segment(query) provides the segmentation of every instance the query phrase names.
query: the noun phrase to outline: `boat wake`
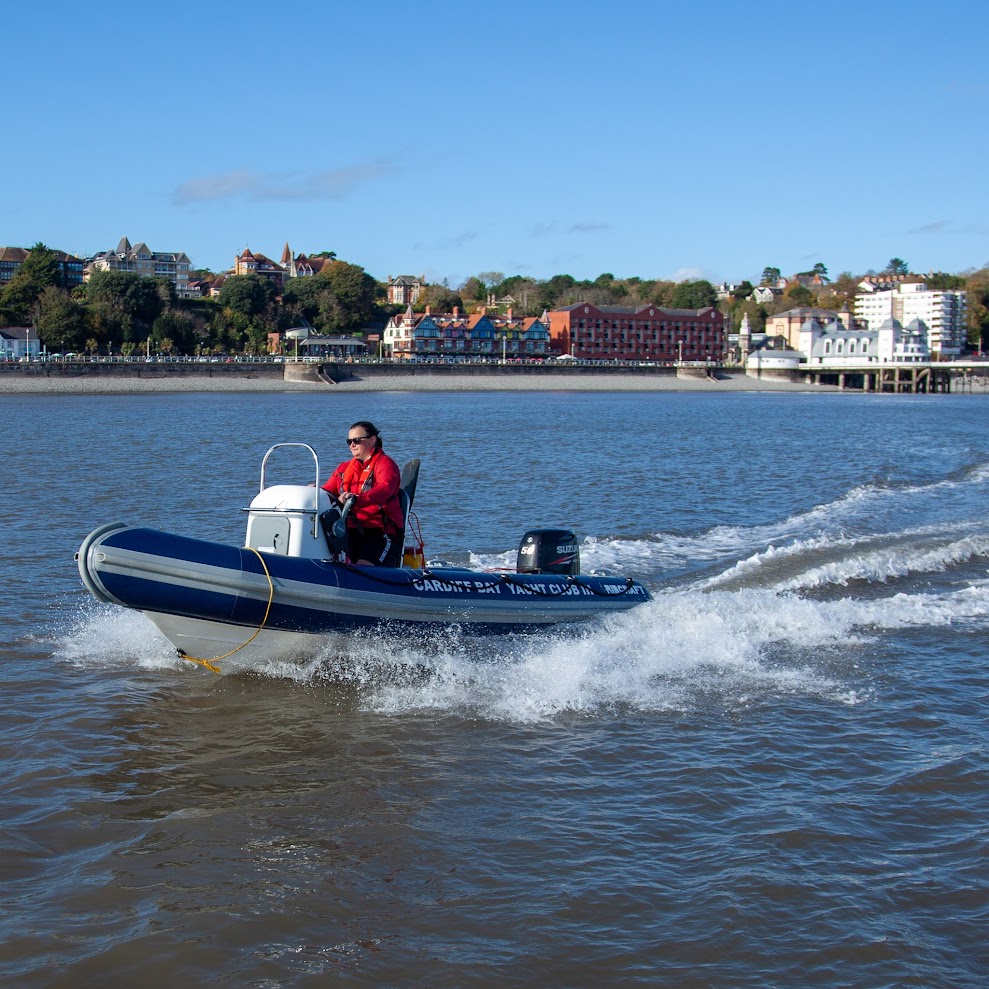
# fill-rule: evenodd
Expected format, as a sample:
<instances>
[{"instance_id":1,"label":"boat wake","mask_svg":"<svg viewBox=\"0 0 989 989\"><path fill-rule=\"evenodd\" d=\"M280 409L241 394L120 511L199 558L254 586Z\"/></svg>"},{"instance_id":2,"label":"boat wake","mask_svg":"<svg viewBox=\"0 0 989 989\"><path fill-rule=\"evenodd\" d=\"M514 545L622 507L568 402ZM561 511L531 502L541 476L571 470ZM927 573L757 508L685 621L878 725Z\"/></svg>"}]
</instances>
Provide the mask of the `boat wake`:
<instances>
[{"instance_id":1,"label":"boat wake","mask_svg":"<svg viewBox=\"0 0 989 989\"><path fill-rule=\"evenodd\" d=\"M971 535L935 544L929 534L901 537L878 541L799 542L783 551L768 550L696 584L659 591L650 602L620 617L613 615L591 626L496 638L473 638L457 629L430 635L351 635L331 641L315 656L299 662L267 661L254 668L257 675L346 689L360 708L381 713L444 712L455 715L522 722L614 709L685 712L715 706L735 711L788 695L850 705L869 702L874 690L874 659L881 653L884 631L908 628L928 629L962 622L983 626L989 621L989 538ZM176 657L171 645L140 614L95 604L59 642L56 654L67 661L115 668L170 669L189 675L211 676ZM880 593L850 593L850 583L872 581ZM943 580L958 566L970 574L967 578ZM932 574L940 575L939 589L929 587Z\"/></svg>"},{"instance_id":2,"label":"boat wake","mask_svg":"<svg viewBox=\"0 0 989 989\"><path fill-rule=\"evenodd\" d=\"M878 484L857 488L836 501L774 524L714 528L700 535L660 534L640 539L588 539L580 546L583 568L632 572L648 585L654 599L631 611L576 628L491 638L473 636L457 627L440 634L355 634L330 640L317 655L298 662L268 661L256 666L254 674L346 690L358 708L385 714L427 712L522 722L615 709L686 712L714 706L733 712L786 696L849 706L869 702L878 688L876 668L889 630L989 625L989 532L982 518L964 518L973 508L972 487L989 485L989 467L930 485L894 488ZM172 647L140 613L91 604L56 643L56 656L68 662L119 669L174 670L190 676L212 676L177 658ZM471 556L471 566L495 568L510 565L512 553ZM934 518L931 503L951 522Z\"/></svg>"}]
</instances>

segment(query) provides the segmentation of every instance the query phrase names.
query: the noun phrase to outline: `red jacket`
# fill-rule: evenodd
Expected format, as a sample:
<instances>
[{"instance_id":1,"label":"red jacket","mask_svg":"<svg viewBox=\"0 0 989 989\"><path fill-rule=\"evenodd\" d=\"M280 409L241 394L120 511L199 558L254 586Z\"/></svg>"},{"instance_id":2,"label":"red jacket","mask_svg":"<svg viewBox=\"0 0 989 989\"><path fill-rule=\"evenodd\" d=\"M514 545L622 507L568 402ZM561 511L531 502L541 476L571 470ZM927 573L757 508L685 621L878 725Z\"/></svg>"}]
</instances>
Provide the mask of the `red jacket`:
<instances>
[{"instance_id":1,"label":"red jacket","mask_svg":"<svg viewBox=\"0 0 989 989\"><path fill-rule=\"evenodd\" d=\"M364 464L357 457L341 463L322 487L335 497L347 492L355 493L355 500L347 520L348 528L379 528L393 535L404 528L404 519L399 502L400 472L394 461L378 448Z\"/></svg>"}]
</instances>

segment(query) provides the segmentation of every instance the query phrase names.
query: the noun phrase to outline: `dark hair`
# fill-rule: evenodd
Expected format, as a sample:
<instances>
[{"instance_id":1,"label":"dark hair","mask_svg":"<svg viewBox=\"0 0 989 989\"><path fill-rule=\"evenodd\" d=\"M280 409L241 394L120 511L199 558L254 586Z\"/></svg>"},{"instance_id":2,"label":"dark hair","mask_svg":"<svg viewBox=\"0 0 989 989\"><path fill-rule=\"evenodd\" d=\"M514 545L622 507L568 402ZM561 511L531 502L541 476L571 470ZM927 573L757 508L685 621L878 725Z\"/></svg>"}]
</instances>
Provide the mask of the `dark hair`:
<instances>
[{"instance_id":1,"label":"dark hair","mask_svg":"<svg viewBox=\"0 0 989 989\"><path fill-rule=\"evenodd\" d=\"M375 449L381 449L382 445L380 435L376 427L370 421L358 421L351 425L350 429L360 428L368 435L376 438Z\"/></svg>"}]
</instances>

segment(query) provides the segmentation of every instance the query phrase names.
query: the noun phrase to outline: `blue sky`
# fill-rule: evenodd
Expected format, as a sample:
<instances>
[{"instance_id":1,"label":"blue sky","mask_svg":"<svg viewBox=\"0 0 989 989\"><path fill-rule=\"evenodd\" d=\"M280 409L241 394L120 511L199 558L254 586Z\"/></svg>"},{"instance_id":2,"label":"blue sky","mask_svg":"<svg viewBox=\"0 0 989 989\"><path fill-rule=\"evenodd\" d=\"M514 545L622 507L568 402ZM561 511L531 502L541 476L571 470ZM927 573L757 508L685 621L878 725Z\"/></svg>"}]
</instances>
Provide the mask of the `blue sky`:
<instances>
[{"instance_id":1,"label":"blue sky","mask_svg":"<svg viewBox=\"0 0 989 989\"><path fill-rule=\"evenodd\" d=\"M185 250L195 265L224 271L245 246L278 260L286 240L296 253L331 250L377 277L417 273L455 286L474 273L594 277L756 279L766 265L792 273L822 261L832 273L881 269L892 256L904 257L915 272L989 266L987 8L984 4L846 3L813 6L696 2L680 6L636 0L467 4L450 2L278 5L250 1L191 5L14 5L4 13L6 97L0 170L0 245L29 246L37 241L84 256L114 247L123 235L157 250Z\"/></svg>"}]
</instances>

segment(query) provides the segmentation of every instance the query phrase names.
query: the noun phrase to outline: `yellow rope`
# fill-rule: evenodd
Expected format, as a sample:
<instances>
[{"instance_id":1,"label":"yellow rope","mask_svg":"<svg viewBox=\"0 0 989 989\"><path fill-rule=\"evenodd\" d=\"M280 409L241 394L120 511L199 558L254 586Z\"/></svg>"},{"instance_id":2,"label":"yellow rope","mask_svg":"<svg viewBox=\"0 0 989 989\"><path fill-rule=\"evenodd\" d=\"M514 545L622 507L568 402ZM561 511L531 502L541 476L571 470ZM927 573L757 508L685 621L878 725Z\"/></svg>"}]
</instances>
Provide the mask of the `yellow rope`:
<instances>
[{"instance_id":1,"label":"yellow rope","mask_svg":"<svg viewBox=\"0 0 989 989\"><path fill-rule=\"evenodd\" d=\"M178 651L180 658L203 666L217 673L221 672L220 668L213 664L232 655L252 642L258 635L264 627L268 619L273 598L274 588L272 579L264 560L260 553L252 547L246 547L256 554L259 560L268 582L269 592L266 610L260 626L247 641L225 654L208 660L190 656L180 649Z\"/></svg>"}]
</instances>

